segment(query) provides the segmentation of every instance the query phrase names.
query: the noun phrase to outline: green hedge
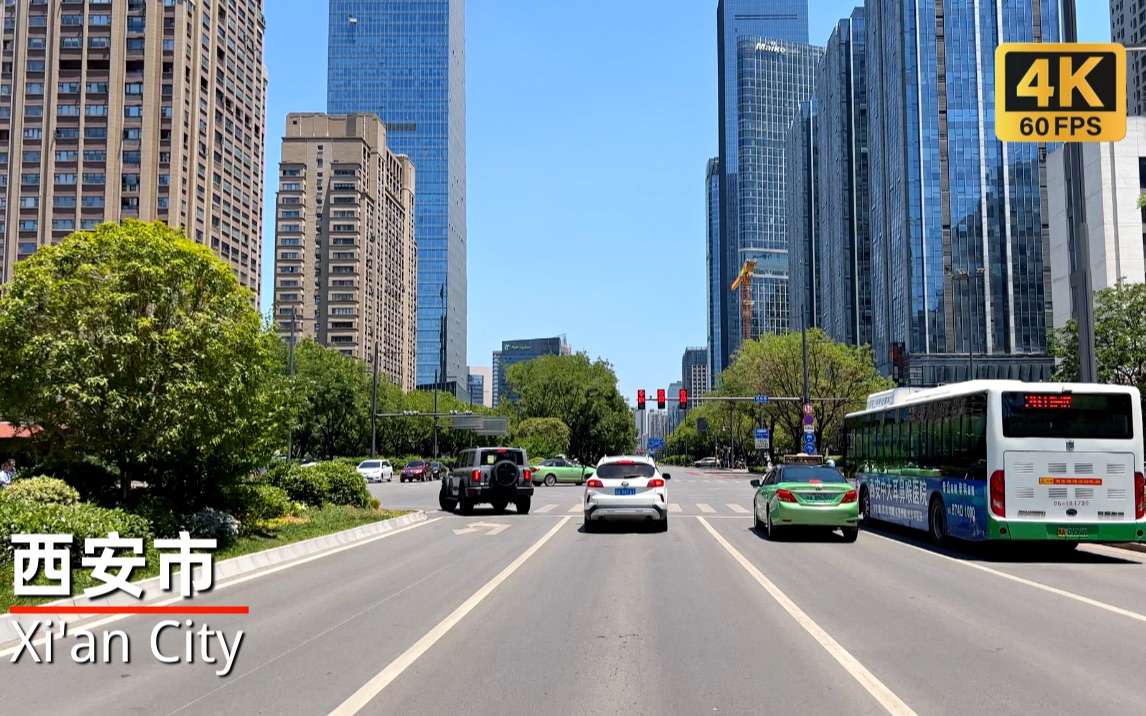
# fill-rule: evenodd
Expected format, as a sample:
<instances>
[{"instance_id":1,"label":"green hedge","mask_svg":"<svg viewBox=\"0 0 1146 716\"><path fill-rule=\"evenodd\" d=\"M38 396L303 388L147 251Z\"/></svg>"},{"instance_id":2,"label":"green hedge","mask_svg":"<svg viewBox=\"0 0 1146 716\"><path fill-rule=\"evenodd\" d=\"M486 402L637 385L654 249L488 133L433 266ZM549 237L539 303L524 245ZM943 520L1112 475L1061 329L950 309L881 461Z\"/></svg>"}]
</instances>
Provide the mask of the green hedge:
<instances>
[{"instance_id":1,"label":"green hedge","mask_svg":"<svg viewBox=\"0 0 1146 716\"><path fill-rule=\"evenodd\" d=\"M76 554L82 551L85 540L90 537L107 537L110 532L117 532L121 538L144 538L146 546L152 533L150 526L146 519L118 509L106 509L85 503L64 505L58 504L38 504L17 500L0 502L0 563L12 562L14 546L11 541L11 534L69 534L73 536L72 553Z\"/></svg>"},{"instance_id":2,"label":"green hedge","mask_svg":"<svg viewBox=\"0 0 1146 716\"><path fill-rule=\"evenodd\" d=\"M0 490L0 498L6 501L17 500L28 503L71 505L80 502L80 493L63 480L45 476L41 476L14 480L7 488Z\"/></svg>"},{"instance_id":3,"label":"green hedge","mask_svg":"<svg viewBox=\"0 0 1146 716\"><path fill-rule=\"evenodd\" d=\"M296 506L285 489L267 483L240 483L227 489L225 494L227 511L239 519L244 528L253 529L258 522L262 522L293 514L297 511Z\"/></svg>"},{"instance_id":4,"label":"green hedge","mask_svg":"<svg viewBox=\"0 0 1146 716\"><path fill-rule=\"evenodd\" d=\"M285 491L291 500L319 508L325 504L367 507L371 496L364 479L352 466L335 462L324 462L312 467L288 466L275 466L266 473L266 482Z\"/></svg>"}]
</instances>

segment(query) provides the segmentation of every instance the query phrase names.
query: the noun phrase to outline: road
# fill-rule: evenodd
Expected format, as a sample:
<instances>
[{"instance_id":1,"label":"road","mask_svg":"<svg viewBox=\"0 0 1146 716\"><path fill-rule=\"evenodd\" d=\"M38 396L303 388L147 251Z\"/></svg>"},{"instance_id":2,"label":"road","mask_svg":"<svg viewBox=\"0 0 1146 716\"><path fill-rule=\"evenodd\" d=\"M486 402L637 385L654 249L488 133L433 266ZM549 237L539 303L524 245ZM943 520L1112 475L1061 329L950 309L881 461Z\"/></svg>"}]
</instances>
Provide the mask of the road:
<instances>
[{"instance_id":1,"label":"road","mask_svg":"<svg viewBox=\"0 0 1146 716\"><path fill-rule=\"evenodd\" d=\"M127 617L101 628L123 630L132 640L131 664L77 665L63 656L75 641L59 640L53 665L0 659L0 712L7 714L508 714L797 714L1138 713L1146 701L1146 554L1093 546L1068 557L991 559L976 553L934 550L913 536L866 530L853 545L831 536L768 542L752 531L747 475L672 468L671 498L675 505L668 534L623 530L587 535L580 530L580 487L539 488L530 516L479 509L467 518L436 510L437 483L371 485L387 507L427 509L429 521L389 536L289 567L223 584L194 604L250 605L250 614L194 617L231 637L243 629L243 643L228 677L214 675L220 664L159 664L149 653L149 634L161 616ZM177 652L182 642L172 629L164 649Z\"/></svg>"}]
</instances>

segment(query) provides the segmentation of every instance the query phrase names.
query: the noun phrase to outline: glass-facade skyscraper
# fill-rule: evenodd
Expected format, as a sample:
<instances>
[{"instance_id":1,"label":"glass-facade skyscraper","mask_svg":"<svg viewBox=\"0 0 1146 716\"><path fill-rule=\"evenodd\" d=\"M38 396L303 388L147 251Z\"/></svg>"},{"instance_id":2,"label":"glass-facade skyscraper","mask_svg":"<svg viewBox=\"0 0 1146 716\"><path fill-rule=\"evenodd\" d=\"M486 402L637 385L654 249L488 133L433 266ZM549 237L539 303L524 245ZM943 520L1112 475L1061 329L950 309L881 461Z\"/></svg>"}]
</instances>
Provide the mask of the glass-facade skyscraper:
<instances>
[{"instance_id":1,"label":"glass-facade skyscraper","mask_svg":"<svg viewBox=\"0 0 1146 716\"><path fill-rule=\"evenodd\" d=\"M515 400L516 396L510 391L507 378L508 369L514 365L548 355L570 355L570 350L563 336L541 338L504 341L501 350L493 353L493 362L494 398L493 407L497 407L506 401Z\"/></svg>"},{"instance_id":2,"label":"glass-facade skyscraper","mask_svg":"<svg viewBox=\"0 0 1146 716\"><path fill-rule=\"evenodd\" d=\"M749 335L754 338L764 334L777 334L788 331L790 315L788 300L789 256L786 204L788 199L786 169L787 134L795 113L812 95L817 67L822 56L822 48L781 40L747 36L740 39L737 45L738 102L737 106L738 166L736 178L737 264L749 259L757 260L751 291L754 302ZM738 309L733 320L725 321L726 333L732 332L729 342L733 348L738 347L742 334L741 317Z\"/></svg>"},{"instance_id":3,"label":"glass-facade skyscraper","mask_svg":"<svg viewBox=\"0 0 1146 716\"><path fill-rule=\"evenodd\" d=\"M707 163L705 184L706 192L706 270L708 301L708 374L714 378L720 370L717 366L723 331L721 307L725 299L723 294L729 290L729 286L723 286L720 270L720 204L719 200L720 182L719 158L710 158Z\"/></svg>"},{"instance_id":4,"label":"glass-facade skyscraper","mask_svg":"<svg viewBox=\"0 0 1146 716\"><path fill-rule=\"evenodd\" d=\"M740 147L738 136L738 42L745 36L762 37L806 44L808 40L808 0L719 0L717 10L718 92L719 141L718 158L719 175L716 207L719 229L713 237L709 253L709 283L721 286L717 301L710 307L709 348L711 374L714 379L728 364L732 353L739 344L739 298L729 288L743 264L737 240L737 177Z\"/></svg>"},{"instance_id":5,"label":"glass-facade skyscraper","mask_svg":"<svg viewBox=\"0 0 1146 716\"><path fill-rule=\"evenodd\" d=\"M441 385L464 399L467 389L466 157L464 0L329 0L328 113L374 112L387 126L387 145L393 152L410 156L415 166L415 237L418 251L417 340L417 386Z\"/></svg>"},{"instance_id":6,"label":"glass-facade skyscraper","mask_svg":"<svg viewBox=\"0 0 1146 716\"><path fill-rule=\"evenodd\" d=\"M818 110L815 98L801 104L788 131L786 142L785 172L789 270L789 325L793 329L820 327L821 299L826 289L819 280L819 268L823 262L819 246L817 186L818 173L822 171L817 132Z\"/></svg>"},{"instance_id":7,"label":"glass-facade skyscraper","mask_svg":"<svg viewBox=\"0 0 1146 716\"><path fill-rule=\"evenodd\" d=\"M983 357L973 360L976 377L1037 380L1049 377L1053 362L1045 357L1047 328L1051 325L1048 218L1046 206L1046 146L1033 143L1003 143L994 138L995 50L1000 42L1059 41L1059 0L948 0L920 3L915 0L868 0L865 5L869 120L872 263L873 346L878 366L904 384L927 385L966 379L970 372L970 350Z\"/></svg>"}]
</instances>

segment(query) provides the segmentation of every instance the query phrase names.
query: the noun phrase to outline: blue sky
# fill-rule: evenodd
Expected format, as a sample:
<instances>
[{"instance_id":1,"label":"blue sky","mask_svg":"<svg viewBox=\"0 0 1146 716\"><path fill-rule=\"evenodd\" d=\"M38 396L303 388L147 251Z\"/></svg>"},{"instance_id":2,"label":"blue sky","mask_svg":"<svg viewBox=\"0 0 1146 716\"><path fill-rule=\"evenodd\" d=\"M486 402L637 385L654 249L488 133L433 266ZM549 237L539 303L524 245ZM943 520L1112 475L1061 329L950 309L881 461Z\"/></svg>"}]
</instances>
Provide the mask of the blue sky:
<instances>
[{"instance_id":1,"label":"blue sky","mask_svg":"<svg viewBox=\"0 0 1146 716\"><path fill-rule=\"evenodd\" d=\"M468 355L470 365L487 365L502 340L565 334L573 348L614 363L623 394L633 403L638 387L651 391L680 379L682 350L706 343L704 171L706 162L717 150L715 0L582 0L574 4L527 0L478 0L467 3L468 272L469 276ZM268 78L266 167L271 178L277 168L287 112L325 110L327 3L298 0L265 2ZM856 2L812 0L811 42L825 44L837 19L849 15ZM1109 41L1109 12L1106 1L1081 0L1080 41ZM273 294L273 202L276 182L267 183L262 311L268 311ZM520 280L511 292L487 290L482 277L505 266L510 260Z\"/></svg>"}]
</instances>

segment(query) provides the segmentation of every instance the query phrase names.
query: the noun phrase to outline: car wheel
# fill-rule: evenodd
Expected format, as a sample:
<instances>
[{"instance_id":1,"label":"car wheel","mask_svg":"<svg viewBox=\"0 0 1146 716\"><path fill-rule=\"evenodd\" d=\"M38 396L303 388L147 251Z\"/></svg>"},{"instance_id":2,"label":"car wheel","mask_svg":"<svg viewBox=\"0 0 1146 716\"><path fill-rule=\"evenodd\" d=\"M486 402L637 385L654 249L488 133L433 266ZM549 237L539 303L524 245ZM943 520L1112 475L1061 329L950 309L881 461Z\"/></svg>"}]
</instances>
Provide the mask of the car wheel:
<instances>
[{"instance_id":1,"label":"car wheel","mask_svg":"<svg viewBox=\"0 0 1146 716\"><path fill-rule=\"evenodd\" d=\"M464 486L459 486L459 495L457 505L457 510L460 515L469 515L472 513L473 505L472 503L465 494L464 490Z\"/></svg>"},{"instance_id":2,"label":"car wheel","mask_svg":"<svg viewBox=\"0 0 1146 716\"><path fill-rule=\"evenodd\" d=\"M934 544L942 546L947 540L947 532L944 503L940 497L936 496L931 500L929 512L930 517L929 524L929 530L931 538Z\"/></svg>"},{"instance_id":3,"label":"car wheel","mask_svg":"<svg viewBox=\"0 0 1146 716\"><path fill-rule=\"evenodd\" d=\"M770 512L766 506L765 519L765 525L764 530L768 539L772 541L778 541L780 536L778 528L773 523Z\"/></svg>"},{"instance_id":4,"label":"car wheel","mask_svg":"<svg viewBox=\"0 0 1146 716\"><path fill-rule=\"evenodd\" d=\"M668 520L667 516L661 520L656 523L655 531L659 533L664 533L668 531Z\"/></svg>"},{"instance_id":5,"label":"car wheel","mask_svg":"<svg viewBox=\"0 0 1146 716\"><path fill-rule=\"evenodd\" d=\"M544 479L544 484L549 487L553 486L556 482L556 477L552 474L547 474Z\"/></svg>"},{"instance_id":6,"label":"car wheel","mask_svg":"<svg viewBox=\"0 0 1146 716\"><path fill-rule=\"evenodd\" d=\"M754 529L758 531L763 532L767 529L764 524L760 519L756 506L754 504L753 511L754 525Z\"/></svg>"},{"instance_id":7,"label":"car wheel","mask_svg":"<svg viewBox=\"0 0 1146 716\"><path fill-rule=\"evenodd\" d=\"M583 522L583 531L586 533L593 533L597 531L598 526L595 521L590 520L588 516L586 515Z\"/></svg>"},{"instance_id":8,"label":"car wheel","mask_svg":"<svg viewBox=\"0 0 1146 716\"><path fill-rule=\"evenodd\" d=\"M856 542L858 537L859 531L858 527L843 527L842 531L845 542Z\"/></svg>"},{"instance_id":9,"label":"car wheel","mask_svg":"<svg viewBox=\"0 0 1146 716\"><path fill-rule=\"evenodd\" d=\"M523 497L517 499L515 504L517 512L523 515L528 514L531 507L531 497Z\"/></svg>"},{"instance_id":10,"label":"car wheel","mask_svg":"<svg viewBox=\"0 0 1146 716\"><path fill-rule=\"evenodd\" d=\"M439 505L442 510L448 512L453 512L457 505L457 501L450 498L446 483L443 482L439 495Z\"/></svg>"}]
</instances>

